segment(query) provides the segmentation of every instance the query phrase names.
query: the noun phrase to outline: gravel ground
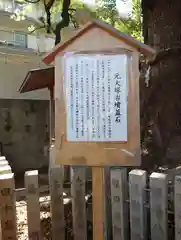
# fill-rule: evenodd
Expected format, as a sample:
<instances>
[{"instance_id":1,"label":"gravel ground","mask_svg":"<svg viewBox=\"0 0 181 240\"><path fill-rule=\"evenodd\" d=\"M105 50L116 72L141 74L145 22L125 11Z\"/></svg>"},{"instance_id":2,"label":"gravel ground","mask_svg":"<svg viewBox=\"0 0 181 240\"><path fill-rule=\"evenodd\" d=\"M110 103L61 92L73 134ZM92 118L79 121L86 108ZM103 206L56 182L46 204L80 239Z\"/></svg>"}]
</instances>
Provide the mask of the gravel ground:
<instances>
[{"instance_id":1,"label":"gravel ground","mask_svg":"<svg viewBox=\"0 0 181 240\"><path fill-rule=\"evenodd\" d=\"M41 197L40 200L40 211L41 231L42 239L45 240L52 240L51 222L50 205L50 198L48 197ZM26 201L20 201L16 203L17 219L18 240L23 240L28 239L27 217L27 212ZM64 207L65 221L66 225L65 234L66 240L73 240L72 221L72 207L71 202L70 200L65 202L65 199L64 202ZM88 240L92 239L92 224L88 221L87 227L88 233Z\"/></svg>"},{"instance_id":2,"label":"gravel ground","mask_svg":"<svg viewBox=\"0 0 181 240\"><path fill-rule=\"evenodd\" d=\"M52 239L51 236L51 220L50 209L50 205L48 200L46 197L42 199L43 203L40 200L40 211L41 229L41 233L43 237L44 240L48 240ZM19 240L23 240L28 239L27 217L27 210L26 203L25 201L21 201L16 203L17 217L17 222L18 238ZM47 203L46 201L47 199Z\"/></svg>"}]
</instances>

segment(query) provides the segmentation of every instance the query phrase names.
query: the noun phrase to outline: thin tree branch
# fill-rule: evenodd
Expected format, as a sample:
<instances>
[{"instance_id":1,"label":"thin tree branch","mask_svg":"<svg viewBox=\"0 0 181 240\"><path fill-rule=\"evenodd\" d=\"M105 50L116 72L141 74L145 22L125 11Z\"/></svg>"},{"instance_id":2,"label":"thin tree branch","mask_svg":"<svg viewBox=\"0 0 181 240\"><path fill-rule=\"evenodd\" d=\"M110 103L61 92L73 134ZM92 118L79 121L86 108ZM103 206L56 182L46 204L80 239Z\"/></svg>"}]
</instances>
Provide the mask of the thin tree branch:
<instances>
[{"instance_id":1,"label":"thin tree branch","mask_svg":"<svg viewBox=\"0 0 181 240\"><path fill-rule=\"evenodd\" d=\"M55 45L57 45L61 40L61 31L63 28L68 26L70 21L69 7L70 7L71 0L64 0L63 3L62 12L61 17L62 15L62 20L57 24L55 30L53 30L54 33L56 37L55 41ZM47 33L51 33L52 28L51 21L51 13L50 11L55 1L56 0L49 0L47 4L46 1L47 0L43 0L44 4L45 12L46 10L47 20L47 24L45 24L45 26L47 29ZM31 3L38 3L42 0L25 0L26 2ZM40 27L43 28L43 27L44 26ZM34 29L33 31L35 31Z\"/></svg>"},{"instance_id":2,"label":"thin tree branch","mask_svg":"<svg viewBox=\"0 0 181 240\"><path fill-rule=\"evenodd\" d=\"M55 43L56 46L59 42L60 44L61 38L61 31L63 28L68 26L70 21L69 10L70 4L70 0L64 0L63 4L62 13L62 19L56 26L55 32L54 32L56 36Z\"/></svg>"},{"instance_id":3,"label":"thin tree branch","mask_svg":"<svg viewBox=\"0 0 181 240\"><path fill-rule=\"evenodd\" d=\"M51 33L51 12L50 11L55 1L56 0L51 0L47 2L49 3L46 3L46 0L44 0L44 5L47 17L47 33Z\"/></svg>"},{"instance_id":4,"label":"thin tree branch","mask_svg":"<svg viewBox=\"0 0 181 240\"><path fill-rule=\"evenodd\" d=\"M35 4L40 2L40 0L25 0L25 2L30 3L31 3Z\"/></svg>"},{"instance_id":5,"label":"thin tree branch","mask_svg":"<svg viewBox=\"0 0 181 240\"><path fill-rule=\"evenodd\" d=\"M40 30L41 29L46 28L46 25L42 25L44 26L40 26L36 28L29 32L31 34L35 32L36 30Z\"/></svg>"}]
</instances>

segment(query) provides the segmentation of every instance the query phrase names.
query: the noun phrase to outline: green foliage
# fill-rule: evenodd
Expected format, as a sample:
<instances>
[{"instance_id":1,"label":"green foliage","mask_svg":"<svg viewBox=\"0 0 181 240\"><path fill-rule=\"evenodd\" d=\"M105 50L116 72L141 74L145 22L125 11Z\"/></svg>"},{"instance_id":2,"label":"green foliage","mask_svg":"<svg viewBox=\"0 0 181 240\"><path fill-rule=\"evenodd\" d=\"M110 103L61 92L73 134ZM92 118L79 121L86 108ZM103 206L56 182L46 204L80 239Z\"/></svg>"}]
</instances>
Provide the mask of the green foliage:
<instances>
[{"instance_id":1,"label":"green foliage","mask_svg":"<svg viewBox=\"0 0 181 240\"><path fill-rule=\"evenodd\" d=\"M96 16L106 22L112 25L113 26L115 26L119 18L119 15L116 6L116 0L99 0L97 3L96 12Z\"/></svg>"},{"instance_id":2,"label":"green foliage","mask_svg":"<svg viewBox=\"0 0 181 240\"><path fill-rule=\"evenodd\" d=\"M70 11L69 11L72 16L72 19L74 19L74 15L75 11L73 11L77 9L77 8L86 10L87 11L94 17L95 17L95 13L90 7L85 4L84 3L82 0L71 0L70 10L71 9ZM62 11L62 4L63 0L56 0L54 5L53 6L51 13L52 13L52 21L54 21L56 15Z\"/></svg>"},{"instance_id":3,"label":"green foliage","mask_svg":"<svg viewBox=\"0 0 181 240\"><path fill-rule=\"evenodd\" d=\"M97 17L112 25L118 29L119 30L134 37L140 41L143 41L142 33L142 29L141 12L140 0L133 0L132 3L132 10L131 14L127 18L120 16L120 15L117 8L116 7L116 0L101 0L98 2L98 6L96 9L96 13Z\"/></svg>"},{"instance_id":4,"label":"green foliage","mask_svg":"<svg viewBox=\"0 0 181 240\"><path fill-rule=\"evenodd\" d=\"M127 18L120 16L116 4L116 0L101 0L97 1L96 7L95 9L91 9L86 5L84 4L82 0L72 0L71 5L71 7L75 9L77 8L81 8L91 13L93 17L96 17L110 24L119 30L127 34L132 36L140 41L143 41L142 32L142 27L141 8L141 0L132 0L132 11ZM125 2L127 1L125 0L121 0ZM56 11L57 13L57 9L56 7ZM61 0L56 0L59 1Z\"/></svg>"},{"instance_id":5,"label":"green foliage","mask_svg":"<svg viewBox=\"0 0 181 240\"><path fill-rule=\"evenodd\" d=\"M142 22L140 0L132 0L132 11L128 17L127 18L120 16L116 4L116 0L100 0L96 1L96 6L93 10L82 1L84 0L71 0L71 4L70 8L73 9L81 8L89 12L94 17L96 17L110 24L119 30L134 37L140 41L143 41L142 32ZM61 14L57 13L61 13L63 0L55 0L55 1L52 8L51 7L51 12L52 24L58 21L61 21ZM75 22L74 14L75 12L74 10L70 10L71 18L72 21ZM18 1L24 2L27 0L20 0ZM42 2L43 4L43 0L39 0ZM127 1L125 0L121 0L125 2ZM27 8L26 11L30 11Z\"/></svg>"},{"instance_id":6,"label":"green foliage","mask_svg":"<svg viewBox=\"0 0 181 240\"><path fill-rule=\"evenodd\" d=\"M126 32L139 40L139 41L143 41L142 28L142 17L141 8L141 4L140 0L133 0L132 11L131 17L130 15L129 18L125 23L127 29L124 31L128 31Z\"/></svg>"}]
</instances>

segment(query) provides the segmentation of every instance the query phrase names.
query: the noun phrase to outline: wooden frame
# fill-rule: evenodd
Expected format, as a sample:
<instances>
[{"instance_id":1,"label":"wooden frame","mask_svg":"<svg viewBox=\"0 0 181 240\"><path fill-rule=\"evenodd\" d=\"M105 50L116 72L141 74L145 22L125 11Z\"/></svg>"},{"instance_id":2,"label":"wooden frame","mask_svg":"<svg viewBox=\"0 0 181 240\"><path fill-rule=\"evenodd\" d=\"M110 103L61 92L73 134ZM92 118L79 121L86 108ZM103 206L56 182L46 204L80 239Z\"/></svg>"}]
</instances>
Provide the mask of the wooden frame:
<instances>
[{"instance_id":1,"label":"wooden frame","mask_svg":"<svg viewBox=\"0 0 181 240\"><path fill-rule=\"evenodd\" d=\"M140 138L139 103L139 72L138 67L139 57L139 53L135 51L131 51L130 49L117 48L105 51L90 51L91 54L99 53L112 54L118 54L122 53L127 54L129 59L128 64L128 84L129 88L128 103L128 142L124 143L118 142L99 143L75 142L66 142L66 120L65 101L63 89L63 61L62 56L56 58L55 77L56 75L55 86L55 108L56 118L55 122L56 156L56 161L58 164L71 165L82 165L95 166L116 165L131 166L140 164ZM84 53L85 55L85 51L80 51L79 54ZM59 83L59 86L56 84Z\"/></svg>"},{"instance_id":2,"label":"wooden frame","mask_svg":"<svg viewBox=\"0 0 181 240\"><path fill-rule=\"evenodd\" d=\"M79 38L81 37L89 31L90 31L94 28L98 28L101 29L106 32L111 36L117 39L121 42L122 41L127 45L146 55L148 57L152 59L155 57L156 52L154 49L147 45L139 41L138 41L130 36L125 34L124 33L119 31L112 26L106 23L101 20L96 19L92 19L91 21L86 24L79 30L70 38L65 41L62 42L55 47L50 53L46 54L43 58L43 62L46 64L51 64L59 53L59 52L63 52L67 47Z\"/></svg>"}]
</instances>

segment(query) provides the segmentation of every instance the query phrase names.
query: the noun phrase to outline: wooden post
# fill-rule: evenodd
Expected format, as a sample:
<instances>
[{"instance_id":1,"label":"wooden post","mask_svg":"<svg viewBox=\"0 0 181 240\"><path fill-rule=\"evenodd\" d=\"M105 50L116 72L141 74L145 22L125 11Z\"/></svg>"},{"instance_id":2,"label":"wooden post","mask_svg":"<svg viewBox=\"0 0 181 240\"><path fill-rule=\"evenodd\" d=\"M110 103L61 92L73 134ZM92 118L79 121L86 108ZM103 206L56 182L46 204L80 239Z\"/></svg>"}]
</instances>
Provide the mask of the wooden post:
<instances>
[{"instance_id":1,"label":"wooden post","mask_svg":"<svg viewBox=\"0 0 181 240\"><path fill-rule=\"evenodd\" d=\"M55 137L55 108L54 93L54 87L53 85L50 89L49 87L50 94L49 109L49 114L50 130L50 146L52 143L52 139L56 138Z\"/></svg>"},{"instance_id":2,"label":"wooden post","mask_svg":"<svg viewBox=\"0 0 181 240\"><path fill-rule=\"evenodd\" d=\"M0 166L0 174L5 174L12 173L11 167L8 165L4 166Z\"/></svg>"},{"instance_id":3,"label":"wooden post","mask_svg":"<svg viewBox=\"0 0 181 240\"><path fill-rule=\"evenodd\" d=\"M54 90L54 86L50 87L52 88L49 88L50 95L49 108L49 114L50 132L49 137L50 135L50 141L49 158L49 169L54 167L56 165L55 160L55 129L55 107ZM65 168L62 164L63 174L63 179L64 177L65 173Z\"/></svg>"},{"instance_id":4,"label":"wooden post","mask_svg":"<svg viewBox=\"0 0 181 240\"><path fill-rule=\"evenodd\" d=\"M38 175L38 171L36 170L34 171L27 171L25 174L25 187L26 191L27 207L27 213L28 231L29 239L35 239L39 240L41 235L40 226L40 206L39 202Z\"/></svg>"},{"instance_id":5,"label":"wooden post","mask_svg":"<svg viewBox=\"0 0 181 240\"><path fill-rule=\"evenodd\" d=\"M51 204L52 224L52 234L53 240L64 240L65 238L65 227L64 214L63 195L63 169L62 167L57 165L49 169L49 182L50 188Z\"/></svg>"},{"instance_id":6,"label":"wooden post","mask_svg":"<svg viewBox=\"0 0 181 240\"><path fill-rule=\"evenodd\" d=\"M17 238L16 218L16 205L15 192L14 175L15 174L12 173L8 174L0 175L0 203L1 209L0 207L1 224L1 228L2 240L10 240L8 239L16 240Z\"/></svg>"},{"instance_id":7,"label":"wooden post","mask_svg":"<svg viewBox=\"0 0 181 240\"><path fill-rule=\"evenodd\" d=\"M93 207L92 205L93 211L93 240L104 240L104 196L105 198L104 189L104 168L102 167L93 167L92 170L92 187L93 203Z\"/></svg>"},{"instance_id":8,"label":"wooden post","mask_svg":"<svg viewBox=\"0 0 181 240\"><path fill-rule=\"evenodd\" d=\"M111 188L112 216L113 236L113 240L127 240L128 234L128 203L125 201L128 200L127 177L127 173L126 169L113 169L115 168L111 169Z\"/></svg>"},{"instance_id":9,"label":"wooden post","mask_svg":"<svg viewBox=\"0 0 181 240\"><path fill-rule=\"evenodd\" d=\"M49 150L49 170L55 166L55 145L52 144L54 143L52 143Z\"/></svg>"},{"instance_id":10,"label":"wooden post","mask_svg":"<svg viewBox=\"0 0 181 240\"><path fill-rule=\"evenodd\" d=\"M8 166L9 164L7 160L3 160L1 161L0 162L0 167L4 166Z\"/></svg>"},{"instance_id":11,"label":"wooden post","mask_svg":"<svg viewBox=\"0 0 181 240\"><path fill-rule=\"evenodd\" d=\"M108 240L112 238L112 214L111 197L111 191L110 174L110 170L111 168L106 166L105 168L104 166L104 179L105 187L104 185L105 191L105 204L104 202L105 208L104 221L105 225L104 226L105 236L105 240Z\"/></svg>"},{"instance_id":12,"label":"wooden post","mask_svg":"<svg viewBox=\"0 0 181 240\"><path fill-rule=\"evenodd\" d=\"M4 156L0 156L0 161L2 161L6 160L6 157Z\"/></svg>"},{"instance_id":13,"label":"wooden post","mask_svg":"<svg viewBox=\"0 0 181 240\"><path fill-rule=\"evenodd\" d=\"M147 176L146 171L140 170L132 170L129 174L129 183L130 203L130 219L131 231L130 236L131 234L131 240L139 239L146 240L147 240L147 225L145 204L146 192L145 193L146 182L146 178Z\"/></svg>"},{"instance_id":14,"label":"wooden post","mask_svg":"<svg viewBox=\"0 0 181 240\"><path fill-rule=\"evenodd\" d=\"M92 175L93 185L93 240L103 240L105 236L104 226L105 206L105 178L104 167L113 165L136 166L141 163L140 152L140 128L139 105L139 51L143 53L149 53L152 57L156 52L149 47L134 40L98 21L93 21L70 40L44 58L45 63L53 63L55 67L55 99L56 157L56 161L60 164L71 166L83 165L93 167ZM136 210L140 217L139 236L145 237L145 219L141 218L144 214L143 197L145 191L141 192L146 185L145 173L137 177L141 178L141 188L138 192L142 195L134 199L140 208ZM100 35L105 39L101 41ZM72 55L72 49L76 50Z\"/></svg>"},{"instance_id":15,"label":"wooden post","mask_svg":"<svg viewBox=\"0 0 181 240\"><path fill-rule=\"evenodd\" d=\"M73 229L74 239L77 240L86 240L87 238L87 227L86 210L85 191L85 186L86 168L84 167L72 167L71 170L71 178L72 182L71 187L71 194L73 198L72 202L73 222Z\"/></svg>"},{"instance_id":16,"label":"wooden post","mask_svg":"<svg viewBox=\"0 0 181 240\"><path fill-rule=\"evenodd\" d=\"M167 222L167 214L168 196L167 175L162 173L152 173L150 176L150 203L151 223L151 238L152 240L156 240L160 239L163 240L167 240L167 233L168 229Z\"/></svg>"},{"instance_id":17,"label":"wooden post","mask_svg":"<svg viewBox=\"0 0 181 240\"><path fill-rule=\"evenodd\" d=\"M180 240L181 238L181 176L176 176L175 179L175 183L174 200L174 207L175 223L175 240Z\"/></svg>"}]
</instances>

